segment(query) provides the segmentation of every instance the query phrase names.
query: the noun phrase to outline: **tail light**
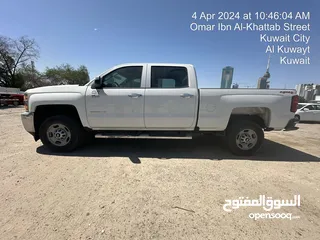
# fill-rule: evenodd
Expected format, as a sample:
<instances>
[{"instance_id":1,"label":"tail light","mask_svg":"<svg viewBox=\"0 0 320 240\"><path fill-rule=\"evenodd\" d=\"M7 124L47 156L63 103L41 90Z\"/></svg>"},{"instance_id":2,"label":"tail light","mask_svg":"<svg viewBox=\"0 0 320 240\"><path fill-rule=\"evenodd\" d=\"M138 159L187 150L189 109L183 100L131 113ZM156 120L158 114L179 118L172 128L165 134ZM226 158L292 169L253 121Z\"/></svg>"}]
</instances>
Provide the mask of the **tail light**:
<instances>
[{"instance_id":1,"label":"tail light","mask_svg":"<svg viewBox=\"0 0 320 240\"><path fill-rule=\"evenodd\" d=\"M26 94L24 94L24 107L26 111L30 110L28 108L28 95Z\"/></svg>"},{"instance_id":2,"label":"tail light","mask_svg":"<svg viewBox=\"0 0 320 240\"><path fill-rule=\"evenodd\" d=\"M296 96L293 96L291 102L291 106L290 111L292 112L296 112L297 110L297 108L299 100L299 96L298 95L294 95Z\"/></svg>"}]
</instances>

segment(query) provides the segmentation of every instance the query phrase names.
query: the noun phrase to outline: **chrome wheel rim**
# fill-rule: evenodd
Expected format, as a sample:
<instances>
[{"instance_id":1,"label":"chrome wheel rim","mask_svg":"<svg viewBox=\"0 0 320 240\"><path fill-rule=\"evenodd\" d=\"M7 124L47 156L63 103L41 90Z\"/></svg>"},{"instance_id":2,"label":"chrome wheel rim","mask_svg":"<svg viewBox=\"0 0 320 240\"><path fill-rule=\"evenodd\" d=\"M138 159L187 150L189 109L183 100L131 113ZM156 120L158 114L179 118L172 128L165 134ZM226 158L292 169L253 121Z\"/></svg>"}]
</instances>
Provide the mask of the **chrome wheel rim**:
<instances>
[{"instance_id":1,"label":"chrome wheel rim","mask_svg":"<svg viewBox=\"0 0 320 240\"><path fill-rule=\"evenodd\" d=\"M53 124L48 128L47 133L47 137L50 142L54 145L59 147L67 145L70 142L71 138L71 133L69 129L65 125L58 123L60 124Z\"/></svg>"},{"instance_id":2,"label":"chrome wheel rim","mask_svg":"<svg viewBox=\"0 0 320 240\"><path fill-rule=\"evenodd\" d=\"M236 143L238 147L239 148L243 150L249 150L253 148L257 143L258 139L257 133L254 130L250 129L244 129L237 134L236 139Z\"/></svg>"}]
</instances>

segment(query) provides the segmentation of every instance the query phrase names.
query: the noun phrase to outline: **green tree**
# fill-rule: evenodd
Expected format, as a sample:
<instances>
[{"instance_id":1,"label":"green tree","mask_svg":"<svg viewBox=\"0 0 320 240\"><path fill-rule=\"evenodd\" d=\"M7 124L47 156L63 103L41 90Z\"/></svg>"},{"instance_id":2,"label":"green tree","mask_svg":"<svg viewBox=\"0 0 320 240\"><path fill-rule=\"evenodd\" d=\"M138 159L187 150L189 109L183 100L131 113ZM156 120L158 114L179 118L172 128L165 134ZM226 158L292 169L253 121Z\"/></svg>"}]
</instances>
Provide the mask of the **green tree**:
<instances>
[{"instance_id":1,"label":"green tree","mask_svg":"<svg viewBox=\"0 0 320 240\"><path fill-rule=\"evenodd\" d=\"M4 36L0 36L0 86L7 87L14 87L19 88L24 85L24 81L22 75L18 72L22 65L28 65L33 60L37 59L39 56L39 48L37 44L34 39L29 39L28 37L24 36L17 39L13 39Z\"/></svg>"},{"instance_id":2,"label":"green tree","mask_svg":"<svg viewBox=\"0 0 320 240\"><path fill-rule=\"evenodd\" d=\"M47 68L44 74L51 82L52 85L71 84L76 84L83 85L87 83L90 79L89 78L89 73L86 67L83 65L80 66L76 69L69 64L62 64L62 65L54 67L55 68Z\"/></svg>"},{"instance_id":3,"label":"green tree","mask_svg":"<svg viewBox=\"0 0 320 240\"><path fill-rule=\"evenodd\" d=\"M28 89L33 88L51 85L50 81L46 79L46 77L32 66L28 65L20 68L18 73L21 77L22 78L24 83L22 87L21 88L23 91Z\"/></svg>"},{"instance_id":4,"label":"green tree","mask_svg":"<svg viewBox=\"0 0 320 240\"><path fill-rule=\"evenodd\" d=\"M304 97L299 96L299 101L300 103L304 103L307 102Z\"/></svg>"}]
</instances>

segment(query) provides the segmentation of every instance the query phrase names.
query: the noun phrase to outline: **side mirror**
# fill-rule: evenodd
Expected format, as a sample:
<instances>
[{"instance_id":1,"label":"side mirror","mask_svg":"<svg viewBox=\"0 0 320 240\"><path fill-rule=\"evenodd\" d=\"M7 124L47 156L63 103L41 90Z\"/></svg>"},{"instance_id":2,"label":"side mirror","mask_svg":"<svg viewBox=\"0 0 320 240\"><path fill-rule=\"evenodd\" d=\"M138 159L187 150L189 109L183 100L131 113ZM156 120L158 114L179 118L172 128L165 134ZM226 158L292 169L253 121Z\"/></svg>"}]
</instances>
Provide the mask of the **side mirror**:
<instances>
[{"instance_id":1,"label":"side mirror","mask_svg":"<svg viewBox=\"0 0 320 240\"><path fill-rule=\"evenodd\" d=\"M309 109L307 108L302 109L305 111L309 111Z\"/></svg>"},{"instance_id":2,"label":"side mirror","mask_svg":"<svg viewBox=\"0 0 320 240\"><path fill-rule=\"evenodd\" d=\"M94 82L91 87L93 89L98 89L102 88L102 80L100 76L98 78L97 76L94 80Z\"/></svg>"}]
</instances>

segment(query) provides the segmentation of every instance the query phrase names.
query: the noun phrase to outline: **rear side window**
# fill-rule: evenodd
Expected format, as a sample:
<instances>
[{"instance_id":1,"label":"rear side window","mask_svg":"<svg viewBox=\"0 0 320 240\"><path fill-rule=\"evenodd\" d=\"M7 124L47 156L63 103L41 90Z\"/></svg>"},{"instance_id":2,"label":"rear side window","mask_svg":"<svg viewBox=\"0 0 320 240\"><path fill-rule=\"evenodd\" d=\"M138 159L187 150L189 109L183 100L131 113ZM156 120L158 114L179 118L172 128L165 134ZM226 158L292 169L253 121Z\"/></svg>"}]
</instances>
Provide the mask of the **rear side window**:
<instances>
[{"instance_id":1,"label":"rear side window","mask_svg":"<svg viewBox=\"0 0 320 240\"><path fill-rule=\"evenodd\" d=\"M186 68L184 67L156 66L152 66L151 69L151 88L184 88L189 87L188 73Z\"/></svg>"}]
</instances>

